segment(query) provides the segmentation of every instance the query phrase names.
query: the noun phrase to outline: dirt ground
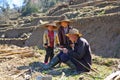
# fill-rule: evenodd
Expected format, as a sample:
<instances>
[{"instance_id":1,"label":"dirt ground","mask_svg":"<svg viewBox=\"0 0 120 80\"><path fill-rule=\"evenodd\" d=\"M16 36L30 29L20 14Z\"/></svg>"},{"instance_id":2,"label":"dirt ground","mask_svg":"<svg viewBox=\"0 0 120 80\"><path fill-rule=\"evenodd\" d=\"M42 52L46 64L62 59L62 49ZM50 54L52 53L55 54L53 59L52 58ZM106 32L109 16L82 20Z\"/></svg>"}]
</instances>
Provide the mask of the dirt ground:
<instances>
[{"instance_id":1,"label":"dirt ground","mask_svg":"<svg viewBox=\"0 0 120 80\"><path fill-rule=\"evenodd\" d=\"M53 79L51 80L81 80L78 78L82 78L82 80L101 80L111 73L114 70L116 70L116 66L117 66L120 60L120 59L101 58L101 57L93 55L93 66L92 64L93 69L95 69L98 73L93 72L95 71L88 72L90 73L85 73L78 75L72 75L72 73L69 69L65 64L62 64L60 68L54 68L51 70L46 71L42 70L43 63L45 54L45 51L43 50L37 49L39 48L34 47L34 50L33 48L25 47L10 46L2 46L1 44L0 49L0 80L27 80L27 78L31 78L28 80L37 80L35 79L39 76L46 76L51 75ZM102 69L106 70L106 72L105 73ZM61 78L64 77L64 79ZM32 52L32 56L31 54ZM101 74L98 74L99 73Z\"/></svg>"},{"instance_id":2,"label":"dirt ground","mask_svg":"<svg viewBox=\"0 0 120 80\"><path fill-rule=\"evenodd\" d=\"M27 47L20 48L22 47L12 46L14 45L10 46L4 45L3 47L1 44L0 49L0 80L24 80L25 76L26 73L29 72L30 72L31 68L30 64L31 65L36 62L36 58L38 63L38 61L41 61L42 63L43 57L39 56L41 55L37 53L31 48Z\"/></svg>"},{"instance_id":3,"label":"dirt ground","mask_svg":"<svg viewBox=\"0 0 120 80\"><path fill-rule=\"evenodd\" d=\"M117 70L117 65L120 64L120 0L89 0L94 2L86 2L87 0L74 0L76 1L74 5L70 5L68 9L67 5L58 6L54 8L54 7L50 9L48 14L44 15L44 17L39 15L46 14L44 13L36 13L36 17L31 15L30 16L22 17L26 19L19 18L15 20L11 20L11 22L10 23L14 25L18 24L16 27L12 26L12 27L7 24L0 24L0 36L0 44L9 44L7 45L0 45L0 80L36 80L37 77L42 76L46 76L51 75L53 79L54 80L102 80L107 76L113 72ZM87 39L91 46L92 52L93 52L92 56L93 63L92 68L97 71L97 73L93 71L90 72L77 75L73 75L71 71L69 69L65 64L63 64L58 68L54 68L50 70L46 71L42 70L42 66L44 65L43 61L44 61L45 52L42 47L42 43L43 33L45 29L44 29L38 25L40 25L40 20L47 21L60 19L60 15L65 15L74 22L69 25L76 28L83 34L83 37ZM23 35L25 33L30 37L26 40ZM17 47L19 46L31 46L29 47ZM80 2L85 2L85 3L80 4L82 3ZM38 47L40 48L42 49L38 49ZM10 45L11 44L13 44L15 45L11 45ZM25 22L28 21L28 23Z\"/></svg>"}]
</instances>

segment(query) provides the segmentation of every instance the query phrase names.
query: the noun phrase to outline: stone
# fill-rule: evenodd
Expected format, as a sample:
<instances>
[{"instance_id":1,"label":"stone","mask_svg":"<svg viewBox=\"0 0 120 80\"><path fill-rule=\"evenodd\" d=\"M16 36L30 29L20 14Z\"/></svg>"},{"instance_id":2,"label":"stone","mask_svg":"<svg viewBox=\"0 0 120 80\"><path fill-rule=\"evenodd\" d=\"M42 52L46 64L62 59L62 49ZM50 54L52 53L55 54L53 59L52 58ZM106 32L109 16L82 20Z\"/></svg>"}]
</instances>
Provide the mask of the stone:
<instances>
[{"instance_id":1,"label":"stone","mask_svg":"<svg viewBox=\"0 0 120 80\"><path fill-rule=\"evenodd\" d=\"M119 63L118 68L120 71L120 65Z\"/></svg>"},{"instance_id":2,"label":"stone","mask_svg":"<svg viewBox=\"0 0 120 80\"><path fill-rule=\"evenodd\" d=\"M113 73L106 77L104 80L119 80L120 78L120 71L117 71Z\"/></svg>"},{"instance_id":3,"label":"stone","mask_svg":"<svg viewBox=\"0 0 120 80\"><path fill-rule=\"evenodd\" d=\"M52 76L48 75L46 76L38 76L37 75L36 80L52 80Z\"/></svg>"}]
</instances>

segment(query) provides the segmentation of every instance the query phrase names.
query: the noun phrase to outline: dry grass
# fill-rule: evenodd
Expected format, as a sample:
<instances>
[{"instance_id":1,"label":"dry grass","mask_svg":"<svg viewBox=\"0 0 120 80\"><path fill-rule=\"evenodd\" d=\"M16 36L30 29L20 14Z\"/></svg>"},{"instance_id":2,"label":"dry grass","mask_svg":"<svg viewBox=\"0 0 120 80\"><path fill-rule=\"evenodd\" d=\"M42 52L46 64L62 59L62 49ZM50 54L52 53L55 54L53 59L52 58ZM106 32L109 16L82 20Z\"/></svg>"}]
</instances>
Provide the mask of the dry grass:
<instances>
[{"instance_id":1,"label":"dry grass","mask_svg":"<svg viewBox=\"0 0 120 80\"><path fill-rule=\"evenodd\" d=\"M44 75L51 75L53 76L53 80L102 80L112 72L113 72L118 64L119 60L118 62L119 59L108 58L104 58L97 56L93 55L93 63L92 68L96 70L99 73L96 73L92 71L88 73L84 73L77 75L73 75L72 73L65 64L62 64L60 68L55 68L51 70L46 71L42 71L43 62L44 60L45 52L44 50L40 50L36 47L34 47L34 52L39 53L37 57L35 56L24 57L22 58L18 56L19 54L15 55L17 54L11 54L15 56L15 58L9 59L3 59L3 61L1 61L0 66L0 78L4 79L5 80L14 80L15 77L15 80L23 80L25 75L27 71L28 70L30 69L34 72L31 72L32 75L30 80L35 80L37 76ZM14 48L13 52L15 50L19 50L19 52L23 50L23 48L18 47ZM9 47L7 46L3 46L7 48L8 52L12 52L10 45ZM4 50L2 46L1 49L2 52L7 52L7 51ZM28 48L24 48L26 50L28 50ZM29 50L33 50L33 49L29 48ZM23 73L24 71L25 73ZM19 75L21 76L18 76ZM19 77L16 77L17 76Z\"/></svg>"}]
</instances>

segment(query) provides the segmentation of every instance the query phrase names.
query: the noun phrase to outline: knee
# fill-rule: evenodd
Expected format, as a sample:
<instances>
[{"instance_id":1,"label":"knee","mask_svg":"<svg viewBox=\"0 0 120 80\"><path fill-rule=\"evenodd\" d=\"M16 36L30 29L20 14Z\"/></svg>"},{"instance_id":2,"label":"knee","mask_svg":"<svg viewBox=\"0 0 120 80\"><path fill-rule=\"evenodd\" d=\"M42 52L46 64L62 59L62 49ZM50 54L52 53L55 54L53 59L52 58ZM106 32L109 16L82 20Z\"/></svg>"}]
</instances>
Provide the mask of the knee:
<instances>
[{"instance_id":1,"label":"knee","mask_svg":"<svg viewBox=\"0 0 120 80\"><path fill-rule=\"evenodd\" d=\"M57 54L57 57L59 57L59 59L62 54L63 56L63 52L59 52L61 53Z\"/></svg>"},{"instance_id":2,"label":"knee","mask_svg":"<svg viewBox=\"0 0 120 80\"><path fill-rule=\"evenodd\" d=\"M61 62L65 62L64 63L68 61L70 59L68 55L64 54L60 56L60 57Z\"/></svg>"}]
</instances>

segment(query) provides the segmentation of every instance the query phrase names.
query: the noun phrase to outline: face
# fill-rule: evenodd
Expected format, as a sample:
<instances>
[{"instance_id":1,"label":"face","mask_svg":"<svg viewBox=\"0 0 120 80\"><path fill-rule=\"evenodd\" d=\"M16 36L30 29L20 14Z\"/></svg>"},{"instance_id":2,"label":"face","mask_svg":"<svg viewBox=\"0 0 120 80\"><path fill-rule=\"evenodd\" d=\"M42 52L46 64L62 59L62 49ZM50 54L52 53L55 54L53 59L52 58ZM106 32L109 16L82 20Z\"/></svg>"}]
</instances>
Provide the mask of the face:
<instances>
[{"instance_id":1,"label":"face","mask_svg":"<svg viewBox=\"0 0 120 80\"><path fill-rule=\"evenodd\" d=\"M73 43L77 41L78 37L78 35L74 34L69 34L68 38L69 36L69 38Z\"/></svg>"},{"instance_id":2,"label":"face","mask_svg":"<svg viewBox=\"0 0 120 80\"><path fill-rule=\"evenodd\" d=\"M69 23L65 21L63 21L62 23L61 21L61 26L66 27L68 27Z\"/></svg>"},{"instance_id":3,"label":"face","mask_svg":"<svg viewBox=\"0 0 120 80\"><path fill-rule=\"evenodd\" d=\"M54 27L49 25L48 28L49 31L53 31L54 29Z\"/></svg>"}]
</instances>

